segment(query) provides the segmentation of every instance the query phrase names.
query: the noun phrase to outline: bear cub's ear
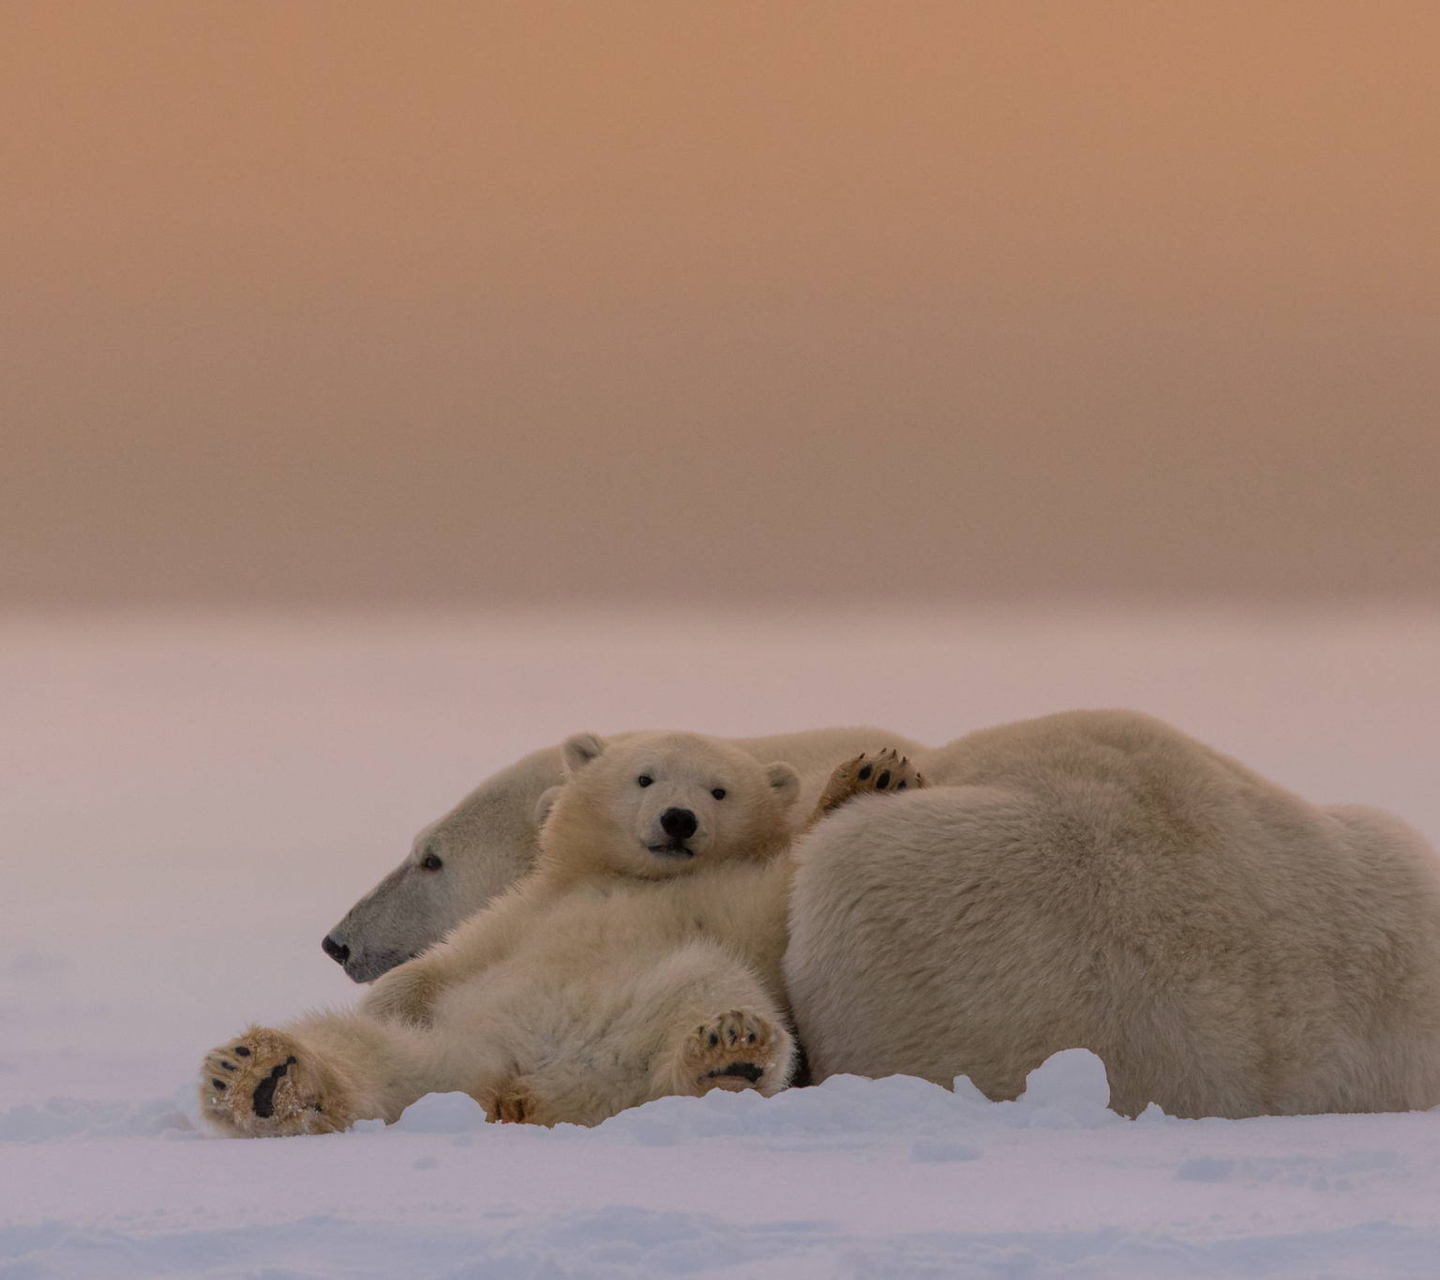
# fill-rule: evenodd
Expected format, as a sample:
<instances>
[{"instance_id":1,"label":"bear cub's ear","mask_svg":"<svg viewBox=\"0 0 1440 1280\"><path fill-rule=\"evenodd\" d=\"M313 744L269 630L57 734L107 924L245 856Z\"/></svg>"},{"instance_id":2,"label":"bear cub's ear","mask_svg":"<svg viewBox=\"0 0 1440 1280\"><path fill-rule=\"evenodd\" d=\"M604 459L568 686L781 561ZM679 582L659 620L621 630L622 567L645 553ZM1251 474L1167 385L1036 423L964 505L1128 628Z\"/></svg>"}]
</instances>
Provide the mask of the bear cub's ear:
<instances>
[{"instance_id":1,"label":"bear cub's ear","mask_svg":"<svg viewBox=\"0 0 1440 1280\"><path fill-rule=\"evenodd\" d=\"M563 788L562 784L553 786L545 790L537 800L532 813L533 822L537 829L543 827L553 807Z\"/></svg>"},{"instance_id":2,"label":"bear cub's ear","mask_svg":"<svg viewBox=\"0 0 1440 1280\"><path fill-rule=\"evenodd\" d=\"M783 807L788 807L795 802L798 795L800 782L798 774L790 764L782 762L775 762L765 766L766 778Z\"/></svg>"},{"instance_id":3,"label":"bear cub's ear","mask_svg":"<svg viewBox=\"0 0 1440 1280\"><path fill-rule=\"evenodd\" d=\"M592 733L579 733L566 740L562 748L562 755L565 772L570 775L574 775L603 753L607 746L604 740Z\"/></svg>"}]
</instances>

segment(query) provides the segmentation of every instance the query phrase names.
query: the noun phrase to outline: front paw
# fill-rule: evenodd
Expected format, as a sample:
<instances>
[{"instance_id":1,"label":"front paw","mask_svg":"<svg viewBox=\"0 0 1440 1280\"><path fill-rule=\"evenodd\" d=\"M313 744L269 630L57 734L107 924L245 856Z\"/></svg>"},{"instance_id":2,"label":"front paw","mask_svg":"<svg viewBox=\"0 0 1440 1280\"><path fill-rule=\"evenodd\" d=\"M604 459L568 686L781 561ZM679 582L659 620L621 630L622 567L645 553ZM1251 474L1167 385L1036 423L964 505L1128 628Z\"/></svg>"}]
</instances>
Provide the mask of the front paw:
<instances>
[{"instance_id":1,"label":"front paw","mask_svg":"<svg viewBox=\"0 0 1440 1280\"><path fill-rule=\"evenodd\" d=\"M392 970L376 982L362 1002L362 1012L379 1020L396 1022L428 1028L433 1023L433 1006L444 986L443 980L428 967L417 961L411 961Z\"/></svg>"},{"instance_id":2,"label":"front paw","mask_svg":"<svg viewBox=\"0 0 1440 1280\"><path fill-rule=\"evenodd\" d=\"M283 1032L253 1027L241 1037L210 1052L202 1064L199 1092L202 1115L215 1127L232 1136L251 1137L330 1133L348 1128L354 1118L343 1090L323 1062Z\"/></svg>"}]
</instances>

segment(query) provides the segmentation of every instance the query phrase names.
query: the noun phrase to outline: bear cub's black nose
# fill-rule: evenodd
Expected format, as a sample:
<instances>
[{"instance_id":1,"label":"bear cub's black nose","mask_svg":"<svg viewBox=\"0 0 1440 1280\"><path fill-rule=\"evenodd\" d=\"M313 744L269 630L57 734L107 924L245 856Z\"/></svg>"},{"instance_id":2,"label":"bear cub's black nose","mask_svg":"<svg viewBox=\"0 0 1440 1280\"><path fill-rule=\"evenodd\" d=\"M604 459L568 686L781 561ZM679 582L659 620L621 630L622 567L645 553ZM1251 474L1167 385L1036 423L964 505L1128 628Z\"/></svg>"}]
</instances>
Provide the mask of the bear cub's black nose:
<instances>
[{"instance_id":1,"label":"bear cub's black nose","mask_svg":"<svg viewBox=\"0 0 1440 1280\"><path fill-rule=\"evenodd\" d=\"M665 833L673 839L684 840L694 835L698 826L694 813L688 809L670 808L661 815L660 824Z\"/></svg>"},{"instance_id":2,"label":"bear cub's black nose","mask_svg":"<svg viewBox=\"0 0 1440 1280\"><path fill-rule=\"evenodd\" d=\"M347 962L350 956L350 949L347 945L337 943L332 937L327 935L322 941L322 950L337 962L343 965Z\"/></svg>"}]
</instances>

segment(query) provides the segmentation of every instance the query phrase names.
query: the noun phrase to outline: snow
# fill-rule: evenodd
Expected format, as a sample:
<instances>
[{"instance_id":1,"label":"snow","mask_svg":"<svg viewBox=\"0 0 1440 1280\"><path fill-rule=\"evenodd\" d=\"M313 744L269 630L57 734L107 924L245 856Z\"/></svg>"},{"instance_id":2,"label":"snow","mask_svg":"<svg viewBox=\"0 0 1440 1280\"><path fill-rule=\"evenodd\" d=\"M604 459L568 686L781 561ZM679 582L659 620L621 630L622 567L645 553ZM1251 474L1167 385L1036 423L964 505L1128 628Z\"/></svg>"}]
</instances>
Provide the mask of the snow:
<instances>
[{"instance_id":1,"label":"snow","mask_svg":"<svg viewBox=\"0 0 1440 1280\"><path fill-rule=\"evenodd\" d=\"M0 1279L25 1277L787 1277L1433 1277L1440 1267L1440 1113L1183 1121L1150 1110L1132 1122L1107 1111L1102 1064L1081 1049L1053 1056L1015 1102L991 1104L962 1079L953 1093L918 1080L838 1078L765 1101L753 1093L662 1100L589 1130L490 1126L462 1094L427 1097L389 1128L373 1122L344 1135L257 1142L224 1141L199 1129L191 1083L201 1052L243 1025L353 998L354 990L317 948L322 933L401 855L413 831L507 759L574 730L669 724L727 733L868 720L926 740L1065 706L1132 705L1163 715L1314 799L1378 802L1440 836L1440 798L1433 785L1440 616L1432 612L1249 614L1193 610L1137 613L1048 610L856 617L14 618L0 623L0 868Z\"/></svg>"}]
</instances>

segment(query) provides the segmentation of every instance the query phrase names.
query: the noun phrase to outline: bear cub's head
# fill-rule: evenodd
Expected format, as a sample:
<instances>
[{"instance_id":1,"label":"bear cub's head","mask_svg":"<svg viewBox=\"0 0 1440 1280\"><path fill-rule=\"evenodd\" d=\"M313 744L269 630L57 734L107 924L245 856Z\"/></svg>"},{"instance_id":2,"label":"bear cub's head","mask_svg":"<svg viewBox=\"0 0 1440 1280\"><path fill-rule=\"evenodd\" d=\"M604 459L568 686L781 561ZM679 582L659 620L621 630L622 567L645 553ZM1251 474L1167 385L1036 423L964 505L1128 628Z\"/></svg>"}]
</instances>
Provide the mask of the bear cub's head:
<instances>
[{"instance_id":1,"label":"bear cub's head","mask_svg":"<svg viewBox=\"0 0 1440 1280\"><path fill-rule=\"evenodd\" d=\"M542 803L552 804L540 835L541 863L576 875L594 871L656 880L734 859L763 860L772 856L791 839L786 813L798 795L799 779L795 769L784 763L762 764L736 748L701 735L678 733L636 734L611 743L586 732L567 739L562 750L567 781Z\"/></svg>"}]
</instances>

